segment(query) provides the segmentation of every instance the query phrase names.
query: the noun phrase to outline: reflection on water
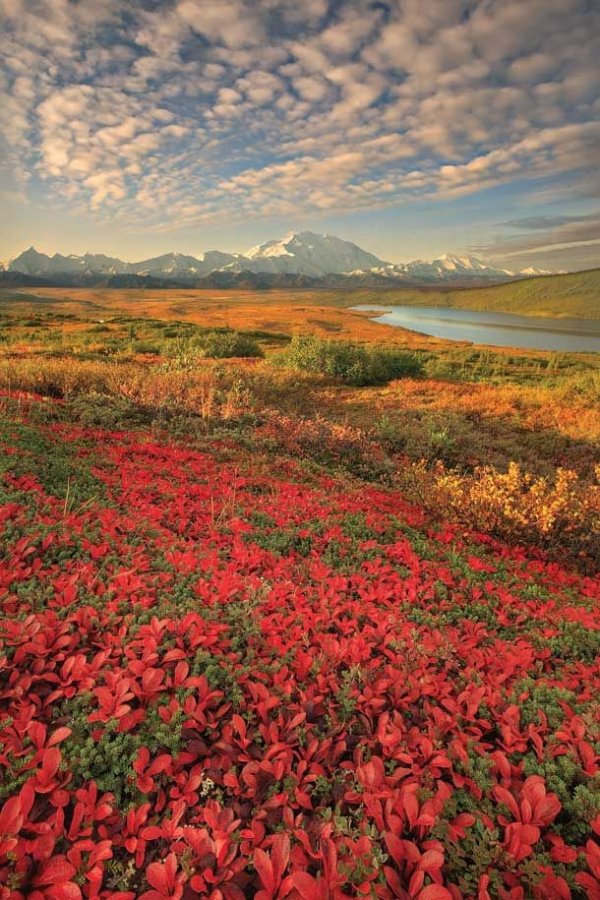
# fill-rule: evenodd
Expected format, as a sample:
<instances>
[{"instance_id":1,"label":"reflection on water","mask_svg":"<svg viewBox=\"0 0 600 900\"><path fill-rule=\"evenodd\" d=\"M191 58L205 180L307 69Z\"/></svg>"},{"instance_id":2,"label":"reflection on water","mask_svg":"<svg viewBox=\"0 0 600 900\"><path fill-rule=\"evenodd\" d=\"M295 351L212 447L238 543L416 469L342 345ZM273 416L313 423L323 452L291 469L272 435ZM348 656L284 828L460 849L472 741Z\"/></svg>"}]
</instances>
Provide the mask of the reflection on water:
<instances>
[{"instance_id":1,"label":"reflection on water","mask_svg":"<svg viewBox=\"0 0 600 900\"><path fill-rule=\"evenodd\" d=\"M390 306L365 305L353 307L357 310L383 312L375 321L398 327L402 327L436 337L482 344L520 348L563 351L600 352L600 320L532 317L506 313L449 308L424 308L405 306Z\"/></svg>"}]
</instances>

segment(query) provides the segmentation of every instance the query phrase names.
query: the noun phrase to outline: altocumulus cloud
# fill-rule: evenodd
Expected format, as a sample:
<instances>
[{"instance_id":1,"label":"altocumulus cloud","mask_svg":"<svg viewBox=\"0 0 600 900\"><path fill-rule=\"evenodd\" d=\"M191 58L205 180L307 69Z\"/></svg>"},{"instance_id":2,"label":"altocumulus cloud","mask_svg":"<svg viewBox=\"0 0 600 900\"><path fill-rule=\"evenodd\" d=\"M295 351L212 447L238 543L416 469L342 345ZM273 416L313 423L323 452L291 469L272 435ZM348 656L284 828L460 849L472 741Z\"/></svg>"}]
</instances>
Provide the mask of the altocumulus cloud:
<instances>
[{"instance_id":1,"label":"altocumulus cloud","mask_svg":"<svg viewBox=\"0 0 600 900\"><path fill-rule=\"evenodd\" d=\"M428 199L457 197L518 179L564 176L593 179L600 149L598 86L598 6L585 0L357 0L260 0L0 0L3 66L1 115L6 167L25 193L31 183L61 202L133 228L158 230L242 217L369 209Z\"/></svg>"}]
</instances>

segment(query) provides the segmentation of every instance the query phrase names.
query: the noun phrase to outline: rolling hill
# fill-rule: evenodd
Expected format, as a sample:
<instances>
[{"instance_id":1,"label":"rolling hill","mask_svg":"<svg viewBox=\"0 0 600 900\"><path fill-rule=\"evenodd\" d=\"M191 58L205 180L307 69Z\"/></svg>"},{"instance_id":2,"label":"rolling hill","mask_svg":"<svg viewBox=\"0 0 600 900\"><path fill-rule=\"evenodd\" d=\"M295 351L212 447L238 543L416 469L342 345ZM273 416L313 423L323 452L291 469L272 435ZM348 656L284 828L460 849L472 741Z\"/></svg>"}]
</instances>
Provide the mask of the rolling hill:
<instances>
[{"instance_id":1,"label":"rolling hill","mask_svg":"<svg viewBox=\"0 0 600 900\"><path fill-rule=\"evenodd\" d=\"M489 286L459 289L400 288L387 290L384 294L378 290L353 292L349 305L361 303L384 303L403 305L448 307L505 312L535 316L600 318L600 268L580 272L533 277L517 281Z\"/></svg>"}]
</instances>

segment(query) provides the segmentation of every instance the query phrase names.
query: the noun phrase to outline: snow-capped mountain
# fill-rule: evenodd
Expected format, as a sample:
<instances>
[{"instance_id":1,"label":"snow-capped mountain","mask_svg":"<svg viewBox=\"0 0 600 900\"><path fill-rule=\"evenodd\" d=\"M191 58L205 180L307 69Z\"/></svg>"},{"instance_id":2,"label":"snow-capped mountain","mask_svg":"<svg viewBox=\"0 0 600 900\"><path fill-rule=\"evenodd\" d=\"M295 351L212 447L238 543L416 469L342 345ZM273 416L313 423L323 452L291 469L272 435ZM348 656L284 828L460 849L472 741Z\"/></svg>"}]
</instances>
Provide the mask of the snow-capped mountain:
<instances>
[{"instance_id":1,"label":"snow-capped mountain","mask_svg":"<svg viewBox=\"0 0 600 900\"><path fill-rule=\"evenodd\" d=\"M219 251L209 251L200 258L178 253L170 253L136 263L126 264L127 268L122 270L128 274L147 275L156 277L171 276L201 276L222 268L237 261L238 255L226 253Z\"/></svg>"},{"instance_id":2,"label":"snow-capped mountain","mask_svg":"<svg viewBox=\"0 0 600 900\"><path fill-rule=\"evenodd\" d=\"M388 278L420 280L429 282L448 281L462 281L476 278L486 280L502 280L514 277L519 273L495 267L473 256L467 256L461 257L450 254L446 254L431 261L417 260L407 263L385 266L379 273Z\"/></svg>"},{"instance_id":3,"label":"snow-capped mountain","mask_svg":"<svg viewBox=\"0 0 600 900\"><path fill-rule=\"evenodd\" d=\"M319 277L331 274L347 273L357 270L368 271L383 264L379 258L354 244L331 235L320 235L309 231L287 234L283 239L269 241L252 249L232 266L239 271L290 273Z\"/></svg>"},{"instance_id":4,"label":"snow-capped mountain","mask_svg":"<svg viewBox=\"0 0 600 900\"><path fill-rule=\"evenodd\" d=\"M238 260L238 255L209 250L201 259L188 255L177 253L169 253L135 263L130 263L100 254L85 254L81 256L55 254L51 257L31 247L7 264L7 270L37 276L56 274L131 274L158 277L168 276L173 277L187 277L204 275L221 268Z\"/></svg>"},{"instance_id":5,"label":"snow-capped mountain","mask_svg":"<svg viewBox=\"0 0 600 900\"><path fill-rule=\"evenodd\" d=\"M409 264L410 271L415 272L420 267L425 270L429 269L438 276L462 276L466 274L482 274L486 277L510 276L514 273L507 270L494 267L473 256L460 257L450 254L446 254L434 260L429 264L418 262Z\"/></svg>"},{"instance_id":6,"label":"snow-capped mountain","mask_svg":"<svg viewBox=\"0 0 600 900\"><path fill-rule=\"evenodd\" d=\"M16 271L31 275L67 274L78 273L93 273L112 274L123 271L127 264L116 258L112 258L101 254L86 254L79 256L73 254L66 256L56 253L51 257L46 254L38 252L31 246L17 257L9 262L7 267L7 271Z\"/></svg>"},{"instance_id":7,"label":"snow-capped mountain","mask_svg":"<svg viewBox=\"0 0 600 900\"><path fill-rule=\"evenodd\" d=\"M526 268L519 271L519 275L524 276L535 276L551 274L548 270L544 270L531 266ZM568 270L559 270L554 274L566 274Z\"/></svg>"},{"instance_id":8,"label":"snow-capped mountain","mask_svg":"<svg viewBox=\"0 0 600 900\"><path fill-rule=\"evenodd\" d=\"M134 264L129 264L125 271L129 273L145 275L168 275L170 276L189 272L193 274L198 274L200 266L200 261L193 256L172 252Z\"/></svg>"},{"instance_id":9,"label":"snow-capped mountain","mask_svg":"<svg viewBox=\"0 0 600 900\"><path fill-rule=\"evenodd\" d=\"M321 279L331 276L377 280L383 279L413 284L448 283L475 283L499 281L545 273L532 267L518 272L498 268L473 256L444 255L431 261L416 260L411 262L394 264L383 260L353 243L328 234L324 235L304 231L291 233L280 239L268 241L252 249L246 255L226 253L216 250L206 252L200 258L174 252L133 263L100 254L64 255L56 253L52 257L30 247L7 264L6 271L41 278L86 278L128 275L192 284L199 279L219 274L234 279L248 273L269 276L300 276L313 279Z\"/></svg>"}]
</instances>

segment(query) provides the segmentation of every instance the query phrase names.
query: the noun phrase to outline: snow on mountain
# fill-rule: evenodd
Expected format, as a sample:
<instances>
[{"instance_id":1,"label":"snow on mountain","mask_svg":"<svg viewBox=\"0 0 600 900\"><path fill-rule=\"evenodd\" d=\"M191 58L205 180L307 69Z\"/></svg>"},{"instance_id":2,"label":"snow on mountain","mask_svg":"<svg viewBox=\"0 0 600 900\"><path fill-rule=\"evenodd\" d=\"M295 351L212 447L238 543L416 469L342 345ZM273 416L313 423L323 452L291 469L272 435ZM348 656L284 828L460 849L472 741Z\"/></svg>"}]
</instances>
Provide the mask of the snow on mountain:
<instances>
[{"instance_id":1,"label":"snow on mountain","mask_svg":"<svg viewBox=\"0 0 600 900\"><path fill-rule=\"evenodd\" d=\"M132 274L161 276L168 275L178 275L189 271L194 274L197 274L199 261L193 257L177 253L167 253L158 257L152 258L135 263L129 264L127 271Z\"/></svg>"},{"instance_id":2,"label":"snow on mountain","mask_svg":"<svg viewBox=\"0 0 600 900\"><path fill-rule=\"evenodd\" d=\"M79 260L84 271L91 274L98 272L109 274L117 274L123 272L126 264L119 259L107 256L103 254L94 254L86 253L81 257L72 256L72 260Z\"/></svg>"},{"instance_id":3,"label":"snow on mountain","mask_svg":"<svg viewBox=\"0 0 600 900\"><path fill-rule=\"evenodd\" d=\"M271 240L253 248L246 255L226 253L216 250L207 251L201 258L174 252L133 263L99 254L68 255L55 254L51 257L30 247L7 264L6 270L39 277L90 275L113 275L128 274L189 281L218 272L234 274L261 273L276 275L297 275L320 278L336 274L359 277L374 276L410 283L474 283L488 280L497 281L549 273L531 267L518 273L496 267L476 257L447 254L430 261L417 260L395 264L384 261L353 243L328 234L322 235L307 231L289 233L281 239Z\"/></svg>"},{"instance_id":4,"label":"snow on mountain","mask_svg":"<svg viewBox=\"0 0 600 900\"><path fill-rule=\"evenodd\" d=\"M233 254L224 252L217 250L205 251L201 261L202 271L208 273L221 270L221 269L243 257L241 254Z\"/></svg>"},{"instance_id":5,"label":"snow on mountain","mask_svg":"<svg viewBox=\"0 0 600 900\"><path fill-rule=\"evenodd\" d=\"M34 247L30 247L8 263L7 270L20 272L34 276L56 274L82 274L93 273L110 274L126 271L127 264L118 259L99 254L86 254L79 256L73 254L66 256L56 253L51 257L46 254L37 252Z\"/></svg>"},{"instance_id":6,"label":"snow on mountain","mask_svg":"<svg viewBox=\"0 0 600 900\"><path fill-rule=\"evenodd\" d=\"M417 260L408 263L384 264L369 270L371 274L401 281L433 283L438 282L469 282L485 280L503 280L514 277L515 273L492 266L472 256L462 257L447 254L431 261ZM367 274L363 270L360 274Z\"/></svg>"},{"instance_id":7,"label":"snow on mountain","mask_svg":"<svg viewBox=\"0 0 600 900\"><path fill-rule=\"evenodd\" d=\"M15 271L31 275L35 275L41 273L49 273L53 271L52 258L45 254L37 252L34 247L30 247L8 263L7 267L8 271Z\"/></svg>"},{"instance_id":8,"label":"snow on mountain","mask_svg":"<svg viewBox=\"0 0 600 900\"><path fill-rule=\"evenodd\" d=\"M442 269L453 271L465 271L476 272L487 271L494 268L485 263L473 256L460 257L452 254L446 254L432 261ZM494 270L501 271L506 273L506 270Z\"/></svg>"},{"instance_id":9,"label":"snow on mountain","mask_svg":"<svg viewBox=\"0 0 600 900\"><path fill-rule=\"evenodd\" d=\"M438 258L434 259L430 262L418 260L409 263L402 267L402 271L412 275L434 280L458 280L466 278L480 277L492 279L512 277L514 273L490 265L472 256L461 257L450 254L446 254Z\"/></svg>"},{"instance_id":10,"label":"snow on mountain","mask_svg":"<svg viewBox=\"0 0 600 900\"><path fill-rule=\"evenodd\" d=\"M254 247L245 254L245 258L250 260L286 256L293 257L293 253L287 249L286 242L292 240L292 235L290 235L281 240L273 240Z\"/></svg>"},{"instance_id":11,"label":"snow on mountain","mask_svg":"<svg viewBox=\"0 0 600 900\"><path fill-rule=\"evenodd\" d=\"M8 263L8 270L36 276L45 275L88 274L101 274L105 275L126 274L147 275L157 277L187 277L200 276L222 268L236 260L238 255L209 250L202 259L178 253L169 253L135 263L130 263L100 254L91 254L62 256L58 253L51 257L30 247Z\"/></svg>"},{"instance_id":12,"label":"snow on mountain","mask_svg":"<svg viewBox=\"0 0 600 900\"><path fill-rule=\"evenodd\" d=\"M127 268L127 271L132 274L157 276L198 275L202 267L201 261L192 256L173 252L153 258L141 261L137 263L130 263Z\"/></svg>"},{"instance_id":13,"label":"snow on mountain","mask_svg":"<svg viewBox=\"0 0 600 900\"><path fill-rule=\"evenodd\" d=\"M368 270L377 266L386 265L379 258L354 244L331 235L321 235L308 231L291 233L279 240L272 240L258 246L249 251L244 258L240 258L231 268L237 271L284 273L300 274L315 277L322 277L329 274L344 273L359 269Z\"/></svg>"},{"instance_id":14,"label":"snow on mountain","mask_svg":"<svg viewBox=\"0 0 600 900\"><path fill-rule=\"evenodd\" d=\"M541 269L532 266L526 268L519 271L518 274L522 276L532 276L547 275L552 274L549 270L545 270Z\"/></svg>"},{"instance_id":15,"label":"snow on mountain","mask_svg":"<svg viewBox=\"0 0 600 900\"><path fill-rule=\"evenodd\" d=\"M177 253L170 253L136 263L128 264L127 273L160 277L175 277L190 278L196 276L202 276L221 269L237 260L240 255L227 253L215 250L206 252L201 259L193 256Z\"/></svg>"}]
</instances>

